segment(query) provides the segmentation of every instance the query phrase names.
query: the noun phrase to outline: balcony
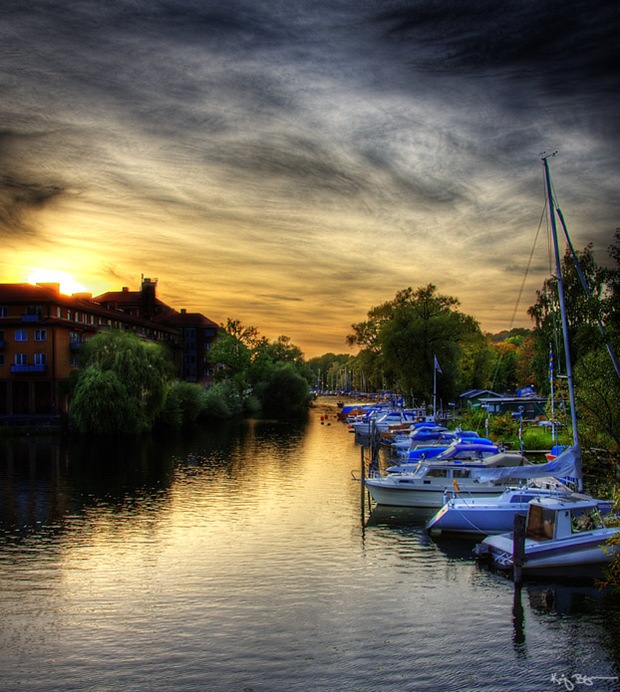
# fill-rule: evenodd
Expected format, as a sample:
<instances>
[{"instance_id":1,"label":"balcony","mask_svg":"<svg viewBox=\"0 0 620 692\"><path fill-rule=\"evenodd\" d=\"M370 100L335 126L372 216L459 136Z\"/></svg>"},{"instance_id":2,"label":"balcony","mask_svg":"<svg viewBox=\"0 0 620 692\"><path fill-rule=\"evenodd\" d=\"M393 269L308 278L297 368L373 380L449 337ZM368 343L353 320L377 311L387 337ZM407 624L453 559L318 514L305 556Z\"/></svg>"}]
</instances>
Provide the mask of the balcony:
<instances>
[{"instance_id":1,"label":"balcony","mask_svg":"<svg viewBox=\"0 0 620 692\"><path fill-rule=\"evenodd\" d=\"M47 372L47 365L36 365L32 364L30 365L11 365L10 368L11 373L18 374L42 374Z\"/></svg>"},{"instance_id":2,"label":"balcony","mask_svg":"<svg viewBox=\"0 0 620 692\"><path fill-rule=\"evenodd\" d=\"M72 340L71 342L70 340L70 351L73 352L77 352L80 348L82 346L82 342L76 340Z\"/></svg>"},{"instance_id":3,"label":"balcony","mask_svg":"<svg viewBox=\"0 0 620 692\"><path fill-rule=\"evenodd\" d=\"M24 322L37 322L41 321L42 318L40 313L36 314L22 314L21 317L21 321Z\"/></svg>"}]
</instances>

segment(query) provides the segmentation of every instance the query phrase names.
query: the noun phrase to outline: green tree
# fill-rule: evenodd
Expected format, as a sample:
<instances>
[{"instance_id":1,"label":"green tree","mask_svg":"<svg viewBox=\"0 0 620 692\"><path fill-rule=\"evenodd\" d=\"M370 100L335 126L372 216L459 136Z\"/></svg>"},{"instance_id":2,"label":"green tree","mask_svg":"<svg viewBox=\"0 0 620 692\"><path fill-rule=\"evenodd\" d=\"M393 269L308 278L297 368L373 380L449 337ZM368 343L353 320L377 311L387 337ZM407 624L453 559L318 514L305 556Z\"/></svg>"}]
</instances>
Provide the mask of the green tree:
<instances>
[{"instance_id":1,"label":"green tree","mask_svg":"<svg viewBox=\"0 0 620 692\"><path fill-rule=\"evenodd\" d=\"M575 386L577 410L579 414L579 432L584 445L606 449L616 454L620 451L620 381L614 370L612 363L606 348L600 347L582 357L575 367Z\"/></svg>"},{"instance_id":2,"label":"green tree","mask_svg":"<svg viewBox=\"0 0 620 692\"><path fill-rule=\"evenodd\" d=\"M442 371L437 380L437 393L444 400L452 399L459 390L470 389L472 384L488 382L491 361L488 343L475 319L458 311L459 301L455 298L439 294L433 283L415 290L408 288L398 292L393 300L369 311L367 322L352 325L354 332L348 337L348 342L363 347L358 357L370 357L380 372L374 372L375 379L379 375L387 386L414 397L418 401L430 402L433 392L434 366L436 357Z\"/></svg>"},{"instance_id":3,"label":"green tree","mask_svg":"<svg viewBox=\"0 0 620 692\"><path fill-rule=\"evenodd\" d=\"M289 363L284 363L275 367L270 374L269 378L260 389L260 397L263 413L267 415L282 417L296 416L307 410L310 400L310 393L307 380L301 376L293 364Z\"/></svg>"},{"instance_id":4,"label":"green tree","mask_svg":"<svg viewBox=\"0 0 620 692\"><path fill-rule=\"evenodd\" d=\"M143 341L135 335L111 330L99 333L85 344L80 355L80 365L69 410L69 416L80 432L98 434L131 433L151 430L164 405L166 386L172 371L172 365L167 351L159 344Z\"/></svg>"},{"instance_id":5,"label":"green tree","mask_svg":"<svg viewBox=\"0 0 620 692\"><path fill-rule=\"evenodd\" d=\"M605 280L608 274L595 261L591 243L581 253L577 252L576 255L590 292L590 297L585 291L580 280L570 248L566 250L561 267L565 299L566 313L573 365L592 348L601 343L602 339L597 322L604 319L604 304ZM551 346L554 354L556 372L566 372L557 276L552 276L545 281L541 290L537 292L537 302L527 310L534 323L534 347L531 364L532 371L535 376L537 389L542 394L548 394L549 352Z\"/></svg>"},{"instance_id":6,"label":"green tree","mask_svg":"<svg viewBox=\"0 0 620 692\"><path fill-rule=\"evenodd\" d=\"M203 408L203 387L195 383L182 381L174 381L167 387L165 399L165 403L159 416L161 423L174 428L180 428L197 420L201 413Z\"/></svg>"},{"instance_id":7,"label":"green tree","mask_svg":"<svg viewBox=\"0 0 620 692\"><path fill-rule=\"evenodd\" d=\"M304 361L302 351L286 336L280 336L275 342L269 342L254 326L247 327L238 320L228 319L226 327L223 327L216 343L209 353L209 362L218 366L217 377L220 383L227 384L208 397L208 410L218 411L217 415L221 416L227 407L232 414L242 411L253 413L257 412L258 405L263 403L263 397L274 375L283 365L287 365L304 381L305 391L307 396L311 374ZM222 398L226 399L226 407L221 405Z\"/></svg>"}]
</instances>

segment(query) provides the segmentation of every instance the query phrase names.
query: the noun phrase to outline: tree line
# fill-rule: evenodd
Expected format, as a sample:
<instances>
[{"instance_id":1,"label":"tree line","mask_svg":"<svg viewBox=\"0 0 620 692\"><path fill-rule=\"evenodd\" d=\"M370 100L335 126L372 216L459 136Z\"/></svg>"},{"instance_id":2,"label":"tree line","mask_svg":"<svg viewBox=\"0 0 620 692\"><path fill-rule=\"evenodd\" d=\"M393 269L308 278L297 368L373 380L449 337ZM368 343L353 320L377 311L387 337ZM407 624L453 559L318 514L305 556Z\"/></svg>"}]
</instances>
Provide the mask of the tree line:
<instances>
[{"instance_id":1,"label":"tree line","mask_svg":"<svg viewBox=\"0 0 620 692\"><path fill-rule=\"evenodd\" d=\"M69 383L71 423L83 433L112 434L147 431L162 425L178 427L204 419L226 418L235 415L295 415L308 409L311 388L397 392L414 404L430 403L435 382L438 402L454 402L459 394L474 389L488 389L506 394L531 385L541 396L549 395L551 362L556 376L565 372L556 276L549 277L537 293L535 304L527 309L533 324L532 329L515 329L495 335L483 333L475 318L462 312L457 298L441 294L434 284L398 291L392 300L370 308L364 321L352 324L346 344L357 349L357 355L331 353L306 361L300 349L285 335L272 342L260 335L257 329L230 318L221 328L214 346L206 355L205 365L215 370L215 381L208 387L175 380L171 358L164 347L126 333L102 332L84 345L79 367ZM590 291L585 295L569 249L563 259L563 275L581 432L588 444L616 451L620 448L620 386L598 325L605 324L609 341L617 351L620 338L620 231L609 248L611 268L597 264L590 244L577 257ZM558 398L562 399L562 378L555 380Z\"/></svg>"},{"instance_id":2,"label":"tree line","mask_svg":"<svg viewBox=\"0 0 620 692\"><path fill-rule=\"evenodd\" d=\"M494 335L483 333L478 321L462 312L457 298L440 294L434 284L398 291L393 299L370 309L366 320L352 325L352 331L347 338L349 345L359 347L358 355L328 354L310 361L316 385L328 388L374 391L389 390L409 398L409 403L430 404L436 383L437 399L446 405L471 389L488 389L501 394L513 394L523 387L532 387L541 396L549 396L553 376L555 394L560 405L560 416L567 398L563 347L557 276L550 276L536 294L536 302L526 310L533 324L531 329L520 328ZM585 291L569 247L562 259L562 273L581 434L584 444L617 452L620 448L620 384L605 340L616 354L620 348L620 232L616 231L613 243L608 249L611 266L597 264L591 244L575 255L589 290ZM435 378L437 363L442 375ZM599 325L605 325L605 339Z\"/></svg>"}]
</instances>

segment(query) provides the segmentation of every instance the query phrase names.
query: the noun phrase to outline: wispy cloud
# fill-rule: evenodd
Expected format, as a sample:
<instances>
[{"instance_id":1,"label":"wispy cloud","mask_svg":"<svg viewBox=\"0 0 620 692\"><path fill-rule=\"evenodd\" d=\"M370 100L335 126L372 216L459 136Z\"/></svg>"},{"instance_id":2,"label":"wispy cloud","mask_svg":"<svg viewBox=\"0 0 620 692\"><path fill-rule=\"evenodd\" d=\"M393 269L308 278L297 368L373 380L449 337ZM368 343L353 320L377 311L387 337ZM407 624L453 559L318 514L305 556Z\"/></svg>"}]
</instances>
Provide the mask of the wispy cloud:
<instances>
[{"instance_id":1,"label":"wispy cloud","mask_svg":"<svg viewBox=\"0 0 620 692\"><path fill-rule=\"evenodd\" d=\"M539 152L559 150L553 168L562 205L577 247L592 241L602 261L618 224L620 108L618 28L616 3L546 0L537 3L445 0L285 3L278 0L111 0L105 3L62 0L5 1L0 9L0 164L0 236L11 243L13 255L0 261L0 280L14 280L32 253L74 261L76 278L96 292L139 283L141 274L158 277L160 297L221 322L238 317L272 338L285 333L312 355L325 350L346 350L344 336L370 307L390 299L398 289L433 282L491 330L508 326L543 206ZM529 297L545 277L532 276Z\"/></svg>"}]
</instances>

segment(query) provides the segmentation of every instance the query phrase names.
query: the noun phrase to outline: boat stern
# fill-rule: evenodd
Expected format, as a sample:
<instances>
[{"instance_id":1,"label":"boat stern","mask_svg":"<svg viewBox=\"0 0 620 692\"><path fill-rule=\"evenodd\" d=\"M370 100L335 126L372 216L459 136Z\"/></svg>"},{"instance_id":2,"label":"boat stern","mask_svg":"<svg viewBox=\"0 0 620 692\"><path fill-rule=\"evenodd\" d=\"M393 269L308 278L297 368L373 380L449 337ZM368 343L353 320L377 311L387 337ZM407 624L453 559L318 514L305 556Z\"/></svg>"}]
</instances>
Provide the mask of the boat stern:
<instances>
[{"instance_id":1,"label":"boat stern","mask_svg":"<svg viewBox=\"0 0 620 692\"><path fill-rule=\"evenodd\" d=\"M503 571L509 570L513 568L513 533L488 536L480 543L475 546L474 551L475 557L480 561L498 570Z\"/></svg>"}]
</instances>

